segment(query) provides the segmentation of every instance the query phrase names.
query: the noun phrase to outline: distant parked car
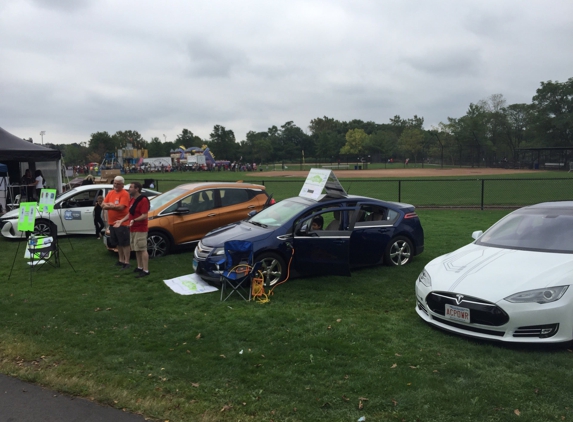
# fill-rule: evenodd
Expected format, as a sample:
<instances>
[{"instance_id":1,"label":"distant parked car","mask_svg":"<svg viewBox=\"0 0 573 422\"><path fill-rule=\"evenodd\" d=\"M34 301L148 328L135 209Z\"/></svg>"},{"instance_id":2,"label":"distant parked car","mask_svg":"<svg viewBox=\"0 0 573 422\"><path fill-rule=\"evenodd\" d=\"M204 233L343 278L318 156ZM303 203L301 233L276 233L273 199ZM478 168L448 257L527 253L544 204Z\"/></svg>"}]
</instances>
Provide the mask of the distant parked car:
<instances>
[{"instance_id":1,"label":"distant parked car","mask_svg":"<svg viewBox=\"0 0 573 422\"><path fill-rule=\"evenodd\" d=\"M507 215L484 233L480 231L473 232L474 242L430 262L418 277L415 286L417 302L416 311L423 320L435 327L461 335L496 341L515 342L555 343L573 340L573 225L573 201L543 203L522 208Z\"/></svg>"},{"instance_id":2,"label":"distant parked car","mask_svg":"<svg viewBox=\"0 0 573 422\"><path fill-rule=\"evenodd\" d=\"M46 235L50 233L50 222L54 223L58 229L58 236L73 234L84 234L95 235L95 229L93 219L93 210L97 197L101 195L105 197L108 192L113 189L113 184L92 184L77 187L58 195L54 207L54 211L50 214L38 211L35 222L34 233L41 235ZM15 209L3 215L0 219L1 234L5 237L10 238L16 238L25 237L24 233L18 231L17 227L19 211ZM143 194L149 197L157 196L160 192L149 189L143 189Z\"/></svg>"},{"instance_id":3,"label":"distant parked car","mask_svg":"<svg viewBox=\"0 0 573 422\"><path fill-rule=\"evenodd\" d=\"M240 240L253 242L256 261L261 261L267 285L273 285L285 279L289 270L294 275L350 275L350 269L384 263L388 265L405 265L424 250L424 235L420 221L412 205L378 200L371 198L351 195L343 198L324 196L316 200L299 196L284 200L246 220L211 231L199 243L195 250L193 266L197 274L207 281L218 283L220 274L220 264L224 258L224 243L229 240Z\"/></svg>"},{"instance_id":4,"label":"distant parked car","mask_svg":"<svg viewBox=\"0 0 573 422\"><path fill-rule=\"evenodd\" d=\"M167 254L173 248L177 246L193 244L197 242L208 232L218 227L247 218L251 213L260 211L274 202L265 190L265 186L246 183L217 182L191 183L181 185L154 198L150 201L148 247L150 257L159 257ZM115 248L108 235L103 239L109 250Z\"/></svg>"}]
</instances>

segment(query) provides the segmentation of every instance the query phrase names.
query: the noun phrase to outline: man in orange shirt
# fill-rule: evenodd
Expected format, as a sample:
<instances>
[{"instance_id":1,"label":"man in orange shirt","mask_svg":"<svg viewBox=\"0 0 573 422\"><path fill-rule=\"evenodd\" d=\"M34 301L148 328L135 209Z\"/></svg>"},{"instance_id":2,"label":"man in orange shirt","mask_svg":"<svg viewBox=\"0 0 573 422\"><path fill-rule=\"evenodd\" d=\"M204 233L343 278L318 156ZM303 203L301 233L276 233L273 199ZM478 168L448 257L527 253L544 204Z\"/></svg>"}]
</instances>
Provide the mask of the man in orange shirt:
<instances>
[{"instance_id":1,"label":"man in orange shirt","mask_svg":"<svg viewBox=\"0 0 573 422\"><path fill-rule=\"evenodd\" d=\"M125 179L121 176L115 176L113 184L113 190L107 194L102 205L103 209L108 211L108 221L111 239L117 244L119 261L116 264L116 266L121 266L121 269L128 269L130 266L129 262L130 256L130 236L129 223L123 220L118 227L113 226L116 222L120 221L128 214L129 210L130 195L124 188Z\"/></svg>"}]
</instances>

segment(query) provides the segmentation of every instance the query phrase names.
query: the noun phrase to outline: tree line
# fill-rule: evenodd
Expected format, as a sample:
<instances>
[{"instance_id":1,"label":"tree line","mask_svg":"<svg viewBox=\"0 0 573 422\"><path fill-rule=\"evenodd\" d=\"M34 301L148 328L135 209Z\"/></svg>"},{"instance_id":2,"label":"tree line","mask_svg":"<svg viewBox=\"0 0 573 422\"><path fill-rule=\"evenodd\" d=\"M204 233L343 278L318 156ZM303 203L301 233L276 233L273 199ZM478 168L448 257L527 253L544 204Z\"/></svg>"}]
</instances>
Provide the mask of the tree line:
<instances>
[{"instance_id":1,"label":"tree line","mask_svg":"<svg viewBox=\"0 0 573 422\"><path fill-rule=\"evenodd\" d=\"M324 116L311 120L307 132L290 121L279 127L273 125L263 132L249 131L244 139L238 142L233 131L217 124L207 139L203 139L184 128L173 142L162 141L157 136L147 140L136 130L119 131L112 135L104 131L93 133L88 142L50 146L61 150L67 165L79 165L91 162L101 162L107 153L112 153L130 143L135 148L147 149L150 157L169 156L171 149L208 146L217 159L261 163L284 162L321 162L354 161L364 159L375 162L409 158L411 162L430 161L451 165L491 163L517 160L517 149L539 147L573 147L573 77L564 82L550 81L541 83L530 103L508 104L501 93L470 104L465 115L460 117L448 117L436 127L424 129L424 117L401 118L398 114L385 123L358 120L342 121Z\"/></svg>"}]
</instances>

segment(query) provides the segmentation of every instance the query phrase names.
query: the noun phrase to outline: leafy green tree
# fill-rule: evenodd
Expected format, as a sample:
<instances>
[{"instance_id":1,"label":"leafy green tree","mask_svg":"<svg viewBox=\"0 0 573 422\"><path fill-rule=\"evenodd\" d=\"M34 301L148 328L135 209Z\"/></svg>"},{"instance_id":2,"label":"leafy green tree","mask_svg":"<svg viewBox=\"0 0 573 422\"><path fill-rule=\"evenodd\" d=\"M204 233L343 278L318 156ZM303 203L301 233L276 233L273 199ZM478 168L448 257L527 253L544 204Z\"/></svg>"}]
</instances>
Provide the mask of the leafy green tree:
<instances>
[{"instance_id":1,"label":"leafy green tree","mask_svg":"<svg viewBox=\"0 0 573 422\"><path fill-rule=\"evenodd\" d=\"M325 116L322 118L315 118L310 121L309 128L311 135L318 135L325 132L330 133L337 133L341 125L340 121Z\"/></svg>"},{"instance_id":2,"label":"leafy green tree","mask_svg":"<svg viewBox=\"0 0 573 422\"><path fill-rule=\"evenodd\" d=\"M309 156L314 153L312 144L308 135L304 133L302 129L294 124L291 120L282 125L279 137L285 159L291 159L295 160L300 158L302 155L302 151Z\"/></svg>"},{"instance_id":3,"label":"leafy green tree","mask_svg":"<svg viewBox=\"0 0 573 422\"><path fill-rule=\"evenodd\" d=\"M170 155L170 150L169 145L163 144L158 137L153 137L148 145L148 153L149 157L165 157Z\"/></svg>"},{"instance_id":4,"label":"leafy green tree","mask_svg":"<svg viewBox=\"0 0 573 422\"><path fill-rule=\"evenodd\" d=\"M394 132L390 130L378 130L370 135L364 146L365 153L371 155L377 155L381 158L387 159L393 156L396 151L398 142L398 138Z\"/></svg>"},{"instance_id":5,"label":"leafy green tree","mask_svg":"<svg viewBox=\"0 0 573 422\"><path fill-rule=\"evenodd\" d=\"M97 158L96 162L101 162L106 153L116 153L118 146L115 139L106 132L100 132L92 133L88 145L88 154L93 153ZM86 155L86 159L88 159L87 154Z\"/></svg>"},{"instance_id":6,"label":"leafy green tree","mask_svg":"<svg viewBox=\"0 0 573 422\"><path fill-rule=\"evenodd\" d=\"M215 125L210 135L210 139L209 146L212 152L216 155L217 159L236 160L238 159L239 144L236 143L234 132L232 130L228 130L223 126Z\"/></svg>"},{"instance_id":7,"label":"leafy green tree","mask_svg":"<svg viewBox=\"0 0 573 422\"><path fill-rule=\"evenodd\" d=\"M188 148L195 146L201 148L204 142L201 138L195 135L189 130L184 128L182 131L182 133L177 135L175 143L177 149L181 146Z\"/></svg>"},{"instance_id":8,"label":"leafy green tree","mask_svg":"<svg viewBox=\"0 0 573 422\"><path fill-rule=\"evenodd\" d=\"M60 149L62 152L66 166L75 165L82 165L86 163L86 158L89 152L89 150L85 145L81 145L77 143L70 144L59 145Z\"/></svg>"},{"instance_id":9,"label":"leafy green tree","mask_svg":"<svg viewBox=\"0 0 573 422\"><path fill-rule=\"evenodd\" d=\"M546 139L549 146L569 146L573 145L573 78L569 78L566 82L561 83L552 81L542 82L540 87L533 98L532 104L536 114L535 124L540 140Z\"/></svg>"},{"instance_id":10,"label":"leafy green tree","mask_svg":"<svg viewBox=\"0 0 573 422\"><path fill-rule=\"evenodd\" d=\"M363 155L365 150L365 146L369 139L369 135L362 129L352 129L347 132L346 137L346 143L340 150L340 154L347 155Z\"/></svg>"},{"instance_id":11,"label":"leafy green tree","mask_svg":"<svg viewBox=\"0 0 573 422\"><path fill-rule=\"evenodd\" d=\"M412 155L414 159L414 162L418 162L418 157L422 152L424 147L425 135L424 131L420 129L416 128L406 128L402 133L399 139L399 145L402 150L408 154Z\"/></svg>"},{"instance_id":12,"label":"leafy green tree","mask_svg":"<svg viewBox=\"0 0 573 422\"><path fill-rule=\"evenodd\" d=\"M316 140L314 143L316 156L320 159L335 160L337 159L341 149L346 143L346 137L336 132L325 131L320 133L316 138Z\"/></svg>"},{"instance_id":13,"label":"leafy green tree","mask_svg":"<svg viewBox=\"0 0 573 422\"><path fill-rule=\"evenodd\" d=\"M532 115L531 110L531 106L527 104L513 104L503 109L505 116L505 118L503 130L506 143L510 151L510 156L515 157L516 152L525 140L531 126Z\"/></svg>"},{"instance_id":14,"label":"leafy green tree","mask_svg":"<svg viewBox=\"0 0 573 422\"><path fill-rule=\"evenodd\" d=\"M109 152L115 152L116 149L125 148L129 143L136 149L146 148L148 142L144 140L139 132L131 130L127 130L125 131L117 131L112 137L115 147L114 151L106 151Z\"/></svg>"}]
</instances>

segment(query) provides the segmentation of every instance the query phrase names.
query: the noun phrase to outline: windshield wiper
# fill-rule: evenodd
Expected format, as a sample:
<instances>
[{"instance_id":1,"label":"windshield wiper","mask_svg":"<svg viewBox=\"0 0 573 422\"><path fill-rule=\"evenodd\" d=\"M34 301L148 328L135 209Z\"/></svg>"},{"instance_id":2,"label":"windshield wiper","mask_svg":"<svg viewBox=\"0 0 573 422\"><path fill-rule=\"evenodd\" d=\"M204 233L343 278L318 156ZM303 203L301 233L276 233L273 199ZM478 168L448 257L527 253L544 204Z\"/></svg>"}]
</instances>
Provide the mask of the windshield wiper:
<instances>
[{"instance_id":1,"label":"windshield wiper","mask_svg":"<svg viewBox=\"0 0 573 422\"><path fill-rule=\"evenodd\" d=\"M263 228L267 228L268 226L264 224L258 222L252 221L250 221L248 222L254 225L259 226Z\"/></svg>"}]
</instances>

